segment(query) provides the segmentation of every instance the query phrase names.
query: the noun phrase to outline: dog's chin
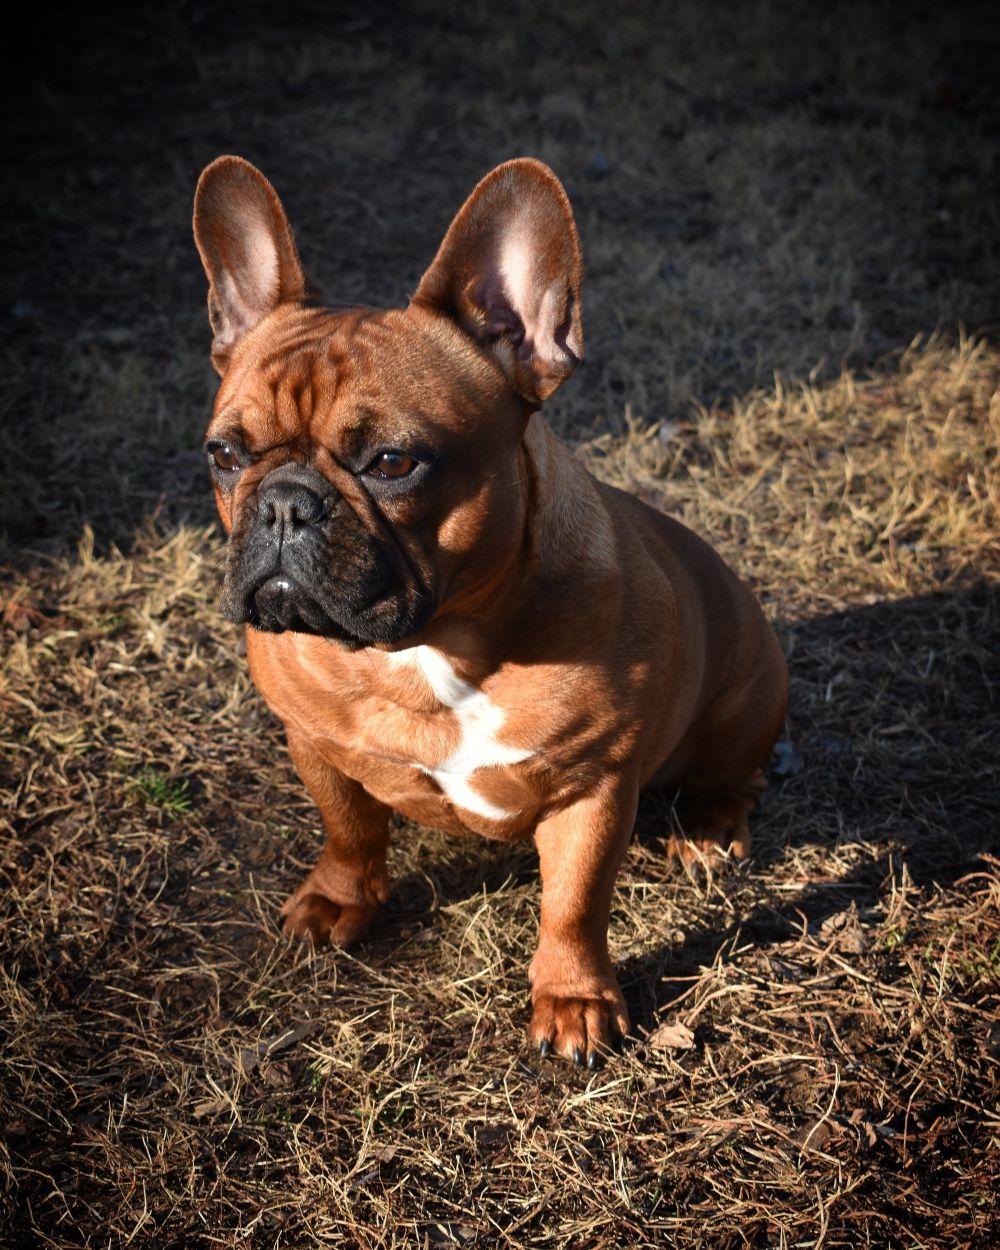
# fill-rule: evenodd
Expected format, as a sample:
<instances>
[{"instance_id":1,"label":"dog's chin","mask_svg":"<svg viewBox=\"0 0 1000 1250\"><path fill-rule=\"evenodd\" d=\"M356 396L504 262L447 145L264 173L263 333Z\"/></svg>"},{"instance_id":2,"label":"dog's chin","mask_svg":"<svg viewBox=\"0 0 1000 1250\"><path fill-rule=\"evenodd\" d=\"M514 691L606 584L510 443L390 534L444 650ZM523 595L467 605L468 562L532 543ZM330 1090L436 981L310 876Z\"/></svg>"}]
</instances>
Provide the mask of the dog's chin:
<instances>
[{"instance_id":1,"label":"dog's chin","mask_svg":"<svg viewBox=\"0 0 1000 1250\"><path fill-rule=\"evenodd\" d=\"M324 637L353 650L374 644L396 644L418 632L428 622L430 613L423 611L406 596L398 593L376 599L358 608L340 604L332 609L321 603L284 573L279 573L247 593L233 593L233 587L224 587L221 606L225 617L237 624L246 624L264 633L292 632Z\"/></svg>"}]
</instances>

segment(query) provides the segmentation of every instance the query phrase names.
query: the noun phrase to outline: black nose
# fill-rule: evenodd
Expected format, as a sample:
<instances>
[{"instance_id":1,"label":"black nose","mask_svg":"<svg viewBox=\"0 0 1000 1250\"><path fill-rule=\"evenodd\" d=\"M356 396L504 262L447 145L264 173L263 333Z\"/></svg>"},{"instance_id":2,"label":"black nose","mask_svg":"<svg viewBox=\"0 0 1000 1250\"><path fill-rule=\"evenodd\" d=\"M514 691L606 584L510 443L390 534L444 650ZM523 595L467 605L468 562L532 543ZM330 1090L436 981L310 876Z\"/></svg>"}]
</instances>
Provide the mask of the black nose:
<instances>
[{"instance_id":1,"label":"black nose","mask_svg":"<svg viewBox=\"0 0 1000 1250\"><path fill-rule=\"evenodd\" d=\"M263 525L277 535L291 536L295 531L314 525L324 518L325 511L324 502L315 492L298 482L279 481L263 485L258 498L259 518Z\"/></svg>"}]
</instances>

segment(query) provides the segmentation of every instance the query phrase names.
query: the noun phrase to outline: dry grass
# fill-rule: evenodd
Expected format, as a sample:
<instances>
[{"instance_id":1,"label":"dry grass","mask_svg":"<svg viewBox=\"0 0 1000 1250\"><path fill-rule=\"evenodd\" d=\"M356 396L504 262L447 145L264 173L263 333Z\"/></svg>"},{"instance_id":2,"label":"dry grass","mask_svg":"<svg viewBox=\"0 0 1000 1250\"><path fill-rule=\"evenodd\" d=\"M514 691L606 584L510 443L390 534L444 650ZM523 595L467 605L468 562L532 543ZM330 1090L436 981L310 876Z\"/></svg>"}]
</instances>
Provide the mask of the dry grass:
<instances>
[{"instance_id":1,"label":"dry grass","mask_svg":"<svg viewBox=\"0 0 1000 1250\"><path fill-rule=\"evenodd\" d=\"M280 30L249 11L232 45L226 16L186 9L96 29L27 61L9 119L17 248L4 252L3 498L8 560L0 593L0 858L5 916L0 938L0 1243L16 1247L644 1247L992 1247L1000 1237L1000 660L1000 351L990 343L998 282L992 56L985 30L917 10L900 30L869 7L756 4L720 29L697 6L633 7L610 28L596 5L540 23L474 5L446 23L428 8L338 16L305 7ZM396 894L360 951L313 955L276 937L277 907L318 850L317 821L214 603L218 550L197 443L208 400L202 285L184 223L197 167L226 148L257 158L280 187L326 287L339 297L394 301L413 283L462 193L493 160L525 150L553 161L577 202L588 255L588 365L554 413L596 472L671 510L707 535L758 589L789 647L793 685L788 741L756 821L751 865L707 878L665 864L666 801L647 799L616 896L611 945L637 1028L636 1043L598 1075L539 1059L526 1044L526 969L537 930L538 886L532 852L399 828L391 855Z\"/></svg>"}]
</instances>

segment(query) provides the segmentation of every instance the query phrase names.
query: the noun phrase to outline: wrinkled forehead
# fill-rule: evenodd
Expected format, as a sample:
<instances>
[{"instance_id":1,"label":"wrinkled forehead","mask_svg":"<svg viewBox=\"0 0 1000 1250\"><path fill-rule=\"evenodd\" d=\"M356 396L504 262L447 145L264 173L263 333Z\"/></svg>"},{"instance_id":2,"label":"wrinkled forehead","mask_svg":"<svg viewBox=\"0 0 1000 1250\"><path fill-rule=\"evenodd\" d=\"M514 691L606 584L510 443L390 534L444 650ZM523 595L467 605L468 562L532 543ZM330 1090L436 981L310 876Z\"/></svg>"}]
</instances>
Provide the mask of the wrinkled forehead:
<instances>
[{"instance_id":1,"label":"wrinkled forehead","mask_svg":"<svg viewBox=\"0 0 1000 1250\"><path fill-rule=\"evenodd\" d=\"M239 434L256 446L270 447L308 439L350 453L355 443L404 441L410 433L464 433L487 413L491 425L505 407L515 415L521 402L508 386L500 369L449 321L417 309L383 311L355 310L340 312L294 309L275 312L243 340L219 388L210 434L225 437Z\"/></svg>"}]
</instances>

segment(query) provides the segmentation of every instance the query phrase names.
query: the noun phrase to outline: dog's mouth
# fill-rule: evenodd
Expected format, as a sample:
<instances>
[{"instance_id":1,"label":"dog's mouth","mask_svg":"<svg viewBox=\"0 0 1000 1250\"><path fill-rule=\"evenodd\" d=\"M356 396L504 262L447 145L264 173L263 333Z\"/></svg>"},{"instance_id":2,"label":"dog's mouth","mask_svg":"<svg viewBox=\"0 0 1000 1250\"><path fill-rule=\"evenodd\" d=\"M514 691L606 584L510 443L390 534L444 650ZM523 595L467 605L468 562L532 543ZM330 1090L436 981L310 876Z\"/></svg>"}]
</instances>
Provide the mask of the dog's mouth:
<instances>
[{"instance_id":1,"label":"dog's mouth","mask_svg":"<svg viewBox=\"0 0 1000 1250\"><path fill-rule=\"evenodd\" d=\"M282 571L268 578L247 598L249 624L265 632L277 632L290 631L323 634L339 631L339 627L315 600L307 594L287 572Z\"/></svg>"},{"instance_id":2,"label":"dog's mouth","mask_svg":"<svg viewBox=\"0 0 1000 1250\"><path fill-rule=\"evenodd\" d=\"M369 579L362 593L330 594L330 584L321 578L311 587L294 572L280 567L255 584L239 586L239 579L227 575L224 580L221 604L224 615L232 621L268 633L294 632L322 636L352 648L364 647L376 642L395 643L420 630L432 615L431 597L414 586L409 594L386 574Z\"/></svg>"},{"instance_id":3,"label":"dog's mouth","mask_svg":"<svg viewBox=\"0 0 1000 1250\"><path fill-rule=\"evenodd\" d=\"M350 612L357 629L352 631L340 613L336 618L288 572L280 571L267 579L246 598L244 611L240 613L241 621L260 631L269 633L294 632L323 636L352 647L361 647L374 640L369 622L377 613L383 594L375 593L367 604Z\"/></svg>"}]
</instances>

